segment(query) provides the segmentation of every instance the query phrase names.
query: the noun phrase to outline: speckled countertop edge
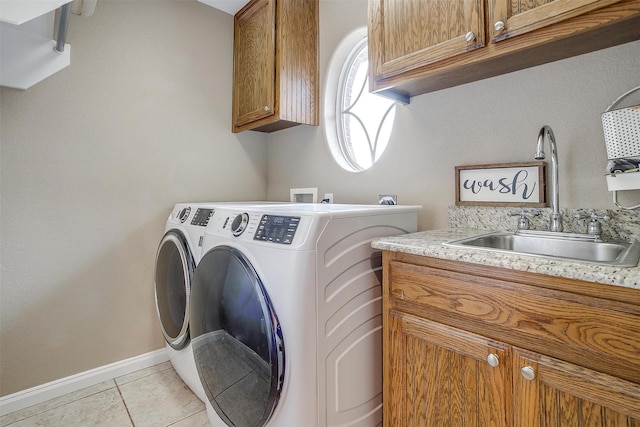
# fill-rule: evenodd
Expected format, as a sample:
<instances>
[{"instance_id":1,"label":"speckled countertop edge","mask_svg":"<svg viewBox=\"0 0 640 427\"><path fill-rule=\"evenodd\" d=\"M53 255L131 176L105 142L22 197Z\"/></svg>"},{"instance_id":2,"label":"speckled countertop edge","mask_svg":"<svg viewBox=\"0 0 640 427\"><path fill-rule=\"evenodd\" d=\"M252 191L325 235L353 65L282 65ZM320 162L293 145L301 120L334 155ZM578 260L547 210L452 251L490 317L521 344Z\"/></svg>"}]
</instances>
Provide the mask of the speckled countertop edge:
<instances>
[{"instance_id":1,"label":"speckled countertop edge","mask_svg":"<svg viewBox=\"0 0 640 427\"><path fill-rule=\"evenodd\" d=\"M472 263L530 272L618 286L640 289L640 267L629 268L567 261L558 259L493 252L474 249L461 249L444 246L443 242L489 232L485 230L469 229L446 229L425 231L396 236L380 238L373 241L372 246L377 249Z\"/></svg>"}]
</instances>

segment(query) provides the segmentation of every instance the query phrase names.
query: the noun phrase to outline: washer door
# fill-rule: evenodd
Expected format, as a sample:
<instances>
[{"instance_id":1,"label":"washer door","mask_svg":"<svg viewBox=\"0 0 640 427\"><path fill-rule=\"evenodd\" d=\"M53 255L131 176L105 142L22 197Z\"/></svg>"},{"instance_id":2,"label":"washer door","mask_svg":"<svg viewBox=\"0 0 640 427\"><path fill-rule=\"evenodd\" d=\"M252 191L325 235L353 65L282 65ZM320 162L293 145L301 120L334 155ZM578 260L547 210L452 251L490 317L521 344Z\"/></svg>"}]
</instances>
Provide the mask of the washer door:
<instances>
[{"instance_id":1,"label":"washer door","mask_svg":"<svg viewBox=\"0 0 640 427\"><path fill-rule=\"evenodd\" d=\"M156 257L155 274L155 296L157 313L160 321L162 334L169 345L175 349L179 350L185 347L189 341L189 310L191 283L195 268L195 261L184 236L179 230L170 230L163 237L159 245Z\"/></svg>"},{"instance_id":2,"label":"washer door","mask_svg":"<svg viewBox=\"0 0 640 427\"><path fill-rule=\"evenodd\" d=\"M228 246L218 246L206 253L197 267L192 288L193 295L190 319L193 351L198 373L210 403L222 419L231 426L244 427L261 427L268 421L277 405L284 379L284 345L277 317L262 282L245 256L238 250Z\"/></svg>"}]
</instances>

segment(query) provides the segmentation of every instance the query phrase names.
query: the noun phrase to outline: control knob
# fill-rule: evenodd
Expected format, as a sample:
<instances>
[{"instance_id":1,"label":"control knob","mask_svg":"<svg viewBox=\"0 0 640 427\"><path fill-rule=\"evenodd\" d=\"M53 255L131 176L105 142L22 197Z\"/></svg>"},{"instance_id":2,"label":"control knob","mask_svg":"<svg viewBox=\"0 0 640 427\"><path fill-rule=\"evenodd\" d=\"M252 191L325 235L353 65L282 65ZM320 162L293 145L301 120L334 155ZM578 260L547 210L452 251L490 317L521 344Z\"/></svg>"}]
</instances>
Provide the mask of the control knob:
<instances>
[{"instance_id":1,"label":"control knob","mask_svg":"<svg viewBox=\"0 0 640 427\"><path fill-rule=\"evenodd\" d=\"M241 235L245 230L247 226L249 220L249 216L247 213L243 213L236 216L233 221L231 225L231 230L233 235L237 237Z\"/></svg>"},{"instance_id":2,"label":"control knob","mask_svg":"<svg viewBox=\"0 0 640 427\"><path fill-rule=\"evenodd\" d=\"M190 214L191 210L191 208L189 207L185 207L178 213L177 218L181 221L179 222L184 223L188 218Z\"/></svg>"}]
</instances>

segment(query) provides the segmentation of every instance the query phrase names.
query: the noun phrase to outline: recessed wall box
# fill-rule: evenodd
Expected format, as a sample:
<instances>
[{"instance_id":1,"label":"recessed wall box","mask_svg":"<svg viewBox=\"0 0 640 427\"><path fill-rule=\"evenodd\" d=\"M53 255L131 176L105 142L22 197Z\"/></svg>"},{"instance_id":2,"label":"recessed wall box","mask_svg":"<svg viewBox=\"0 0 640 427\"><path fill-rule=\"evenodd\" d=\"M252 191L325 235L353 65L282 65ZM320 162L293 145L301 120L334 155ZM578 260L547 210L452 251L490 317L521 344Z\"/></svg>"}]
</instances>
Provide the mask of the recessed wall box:
<instances>
[{"instance_id":1,"label":"recessed wall box","mask_svg":"<svg viewBox=\"0 0 640 427\"><path fill-rule=\"evenodd\" d=\"M317 188L290 188L290 201L296 203L317 203Z\"/></svg>"}]
</instances>

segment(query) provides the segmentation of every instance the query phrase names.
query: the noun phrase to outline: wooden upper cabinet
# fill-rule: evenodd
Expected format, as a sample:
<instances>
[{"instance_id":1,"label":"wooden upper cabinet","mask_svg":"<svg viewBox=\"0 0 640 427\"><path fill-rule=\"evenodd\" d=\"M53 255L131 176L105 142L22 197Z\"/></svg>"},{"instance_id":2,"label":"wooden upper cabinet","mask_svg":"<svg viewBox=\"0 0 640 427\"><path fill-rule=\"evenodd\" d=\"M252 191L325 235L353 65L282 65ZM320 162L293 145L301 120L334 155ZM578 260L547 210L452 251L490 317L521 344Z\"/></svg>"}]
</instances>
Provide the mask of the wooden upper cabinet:
<instances>
[{"instance_id":1,"label":"wooden upper cabinet","mask_svg":"<svg viewBox=\"0 0 640 427\"><path fill-rule=\"evenodd\" d=\"M232 128L233 132L248 130L271 132L301 124L318 125L318 0L253 0L236 14L234 20L234 54Z\"/></svg>"},{"instance_id":2,"label":"wooden upper cabinet","mask_svg":"<svg viewBox=\"0 0 640 427\"><path fill-rule=\"evenodd\" d=\"M368 0L368 22L370 77L370 90L407 102L413 96L482 79L640 39L640 0Z\"/></svg>"},{"instance_id":3,"label":"wooden upper cabinet","mask_svg":"<svg viewBox=\"0 0 640 427\"><path fill-rule=\"evenodd\" d=\"M483 0L440 1L410 0L383 0L369 2L369 49L377 54L370 56L370 72L376 77L387 78L400 75L422 66L440 61L484 46L485 33Z\"/></svg>"},{"instance_id":4,"label":"wooden upper cabinet","mask_svg":"<svg viewBox=\"0 0 640 427\"><path fill-rule=\"evenodd\" d=\"M489 31L491 35L490 39L494 42L502 40L532 31L576 17L600 8L620 2L619 0L499 0L489 0L490 26Z\"/></svg>"},{"instance_id":5,"label":"wooden upper cabinet","mask_svg":"<svg viewBox=\"0 0 640 427\"><path fill-rule=\"evenodd\" d=\"M275 18L276 0L262 0L251 3L249 8L235 16L234 36L234 128L274 115L275 99L275 57L276 53L275 36Z\"/></svg>"}]
</instances>

